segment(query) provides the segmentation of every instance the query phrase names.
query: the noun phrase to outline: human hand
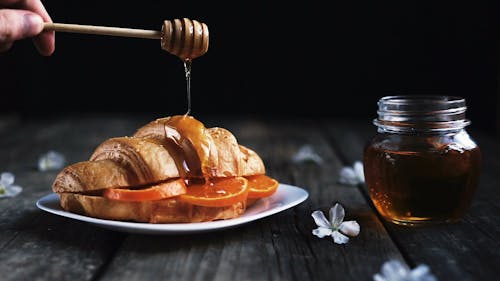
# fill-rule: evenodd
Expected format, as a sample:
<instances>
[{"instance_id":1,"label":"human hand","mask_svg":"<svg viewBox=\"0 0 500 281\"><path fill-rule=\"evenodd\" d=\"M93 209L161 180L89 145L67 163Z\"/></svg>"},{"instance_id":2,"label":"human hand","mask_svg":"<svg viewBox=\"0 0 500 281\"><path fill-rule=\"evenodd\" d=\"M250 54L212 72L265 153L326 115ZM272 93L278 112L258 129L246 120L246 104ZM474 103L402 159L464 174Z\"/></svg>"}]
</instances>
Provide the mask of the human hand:
<instances>
[{"instance_id":1,"label":"human hand","mask_svg":"<svg viewBox=\"0 0 500 281\"><path fill-rule=\"evenodd\" d=\"M32 37L34 44L41 55L48 56L54 52L55 46L55 35L54 31L43 31L43 22L53 22L40 0L0 0L0 52L5 52L11 48L15 41Z\"/></svg>"}]
</instances>

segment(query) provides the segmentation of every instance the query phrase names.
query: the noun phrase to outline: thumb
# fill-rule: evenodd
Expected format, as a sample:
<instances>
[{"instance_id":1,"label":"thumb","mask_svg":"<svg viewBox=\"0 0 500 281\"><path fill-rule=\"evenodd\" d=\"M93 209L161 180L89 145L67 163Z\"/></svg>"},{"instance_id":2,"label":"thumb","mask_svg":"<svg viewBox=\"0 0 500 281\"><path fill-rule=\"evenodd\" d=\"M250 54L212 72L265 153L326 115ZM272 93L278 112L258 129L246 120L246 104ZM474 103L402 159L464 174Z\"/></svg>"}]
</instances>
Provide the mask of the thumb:
<instances>
[{"instance_id":1,"label":"thumb","mask_svg":"<svg viewBox=\"0 0 500 281\"><path fill-rule=\"evenodd\" d=\"M42 32L43 28L43 21L41 17L35 13L24 10L6 9L0 9L0 44L10 44L14 41L34 36Z\"/></svg>"}]
</instances>

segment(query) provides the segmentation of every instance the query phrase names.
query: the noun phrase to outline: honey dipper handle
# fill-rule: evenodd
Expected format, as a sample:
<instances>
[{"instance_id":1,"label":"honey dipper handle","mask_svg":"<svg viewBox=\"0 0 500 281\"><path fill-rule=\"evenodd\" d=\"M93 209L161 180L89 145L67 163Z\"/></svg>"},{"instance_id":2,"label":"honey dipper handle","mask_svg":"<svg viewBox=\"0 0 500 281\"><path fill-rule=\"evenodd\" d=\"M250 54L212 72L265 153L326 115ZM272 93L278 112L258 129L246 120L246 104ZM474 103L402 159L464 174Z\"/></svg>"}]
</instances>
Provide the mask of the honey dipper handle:
<instances>
[{"instance_id":1,"label":"honey dipper handle","mask_svg":"<svg viewBox=\"0 0 500 281\"><path fill-rule=\"evenodd\" d=\"M111 27L102 26L84 25L74 24L52 23L44 23L44 30L50 30L62 32L79 33L89 34L104 35L126 37L130 37L150 39L161 39L161 31L138 29L125 28Z\"/></svg>"}]
</instances>

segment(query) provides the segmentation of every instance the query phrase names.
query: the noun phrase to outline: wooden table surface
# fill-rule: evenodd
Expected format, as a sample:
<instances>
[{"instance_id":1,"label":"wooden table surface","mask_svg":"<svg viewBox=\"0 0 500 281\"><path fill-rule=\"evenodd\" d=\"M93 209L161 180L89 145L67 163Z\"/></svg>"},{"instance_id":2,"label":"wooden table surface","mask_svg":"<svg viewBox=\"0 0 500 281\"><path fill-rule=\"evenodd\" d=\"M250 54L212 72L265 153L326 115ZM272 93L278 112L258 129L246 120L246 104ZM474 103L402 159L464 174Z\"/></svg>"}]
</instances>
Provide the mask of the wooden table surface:
<instances>
[{"instance_id":1,"label":"wooden table surface","mask_svg":"<svg viewBox=\"0 0 500 281\"><path fill-rule=\"evenodd\" d=\"M131 234L107 229L83 222L45 212L36 207L35 201L51 192L51 185L58 171L38 171L37 166L38 157L49 150L61 152L66 156L67 164L87 159L98 144L110 137L131 135L139 127L159 116L138 116L127 114L113 115L26 119L4 116L0 122L0 172L10 171L16 175L15 183L25 189L17 197L0 199L0 280L298 280L372 280L384 262L393 259L402 261L412 268L422 264L427 264L438 280L500 280L500 151L498 140L480 132L468 131L481 147L483 154L483 168L479 187L469 211L463 220L455 224L413 228L394 225L383 221L374 210L363 185L351 186L339 184L339 172L341 168L361 159L363 145L376 131L370 120L320 119L268 119L261 117L220 117L200 118L207 127L218 126L231 130L239 142L257 151L265 162L268 174L285 183L301 187L309 192L309 197L303 203L279 213L238 227L213 232L178 235L159 235ZM316 225L310 214L315 210L327 211L335 202L342 203L346 212L346 220L356 220L361 228L360 234L343 245L335 244L331 238L321 239L311 234ZM291 158L303 145L309 145L325 160L321 165L311 162L295 163Z\"/></svg>"}]
</instances>

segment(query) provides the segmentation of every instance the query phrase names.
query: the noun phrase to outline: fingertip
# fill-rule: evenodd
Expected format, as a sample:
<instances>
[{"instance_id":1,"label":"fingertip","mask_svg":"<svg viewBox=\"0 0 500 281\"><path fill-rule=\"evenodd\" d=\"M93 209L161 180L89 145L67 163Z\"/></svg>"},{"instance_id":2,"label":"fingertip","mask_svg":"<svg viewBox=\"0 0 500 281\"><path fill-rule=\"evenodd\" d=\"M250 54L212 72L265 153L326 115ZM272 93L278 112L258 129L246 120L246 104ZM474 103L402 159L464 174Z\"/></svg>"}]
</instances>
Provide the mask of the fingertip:
<instances>
[{"instance_id":1,"label":"fingertip","mask_svg":"<svg viewBox=\"0 0 500 281\"><path fill-rule=\"evenodd\" d=\"M44 24L42 17L34 13L26 13L24 16L24 29L27 36L31 36L39 34L43 30Z\"/></svg>"},{"instance_id":2,"label":"fingertip","mask_svg":"<svg viewBox=\"0 0 500 281\"><path fill-rule=\"evenodd\" d=\"M45 31L40 34L36 37L34 39L34 44L40 54L44 56L49 56L53 54L55 50L55 32L53 31Z\"/></svg>"},{"instance_id":3,"label":"fingertip","mask_svg":"<svg viewBox=\"0 0 500 281\"><path fill-rule=\"evenodd\" d=\"M25 16L30 23L30 25L35 33L36 37L33 38L34 44L39 53L44 56L51 56L55 49L55 31L43 31L44 27L44 19L39 14L30 13Z\"/></svg>"}]
</instances>

